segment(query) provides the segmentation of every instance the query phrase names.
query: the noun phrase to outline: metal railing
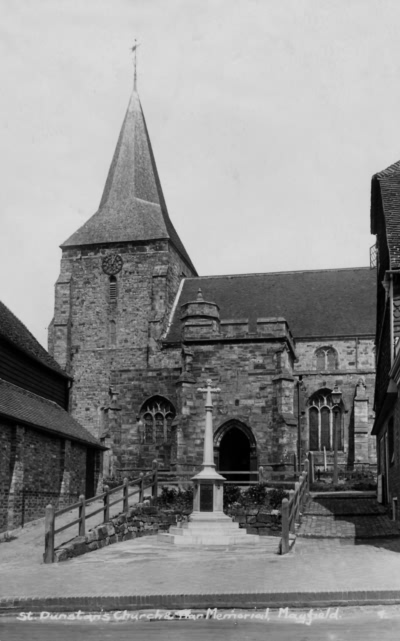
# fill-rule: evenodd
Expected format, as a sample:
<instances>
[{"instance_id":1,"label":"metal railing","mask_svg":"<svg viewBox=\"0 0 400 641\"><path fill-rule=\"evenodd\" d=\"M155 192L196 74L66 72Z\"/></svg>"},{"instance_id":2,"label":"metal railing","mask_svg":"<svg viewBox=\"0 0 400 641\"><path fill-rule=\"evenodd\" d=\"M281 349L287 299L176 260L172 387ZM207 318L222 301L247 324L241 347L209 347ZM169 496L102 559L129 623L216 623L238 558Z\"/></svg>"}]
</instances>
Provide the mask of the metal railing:
<instances>
[{"instance_id":1,"label":"metal railing","mask_svg":"<svg viewBox=\"0 0 400 641\"><path fill-rule=\"evenodd\" d=\"M144 492L147 488L152 488L152 497L156 499L158 492L158 463L154 460L152 471L145 474L141 473L138 478L131 480L125 478L122 484L110 490L108 486L105 486L105 491L101 494L86 500L84 494L80 495L78 502L58 511L50 504L46 507L45 524L45 549L43 557L44 563L53 563L55 555L54 550L55 535L77 524L78 524L78 536L85 536L86 530L86 519L87 519L103 511L103 523L110 521L110 507L122 502L123 504L123 512L126 513L129 508L129 498L139 493L139 502L143 502ZM78 518L56 529L55 528L55 519L68 512L74 509L78 509ZM92 503L103 498L103 506L87 514L85 508ZM122 490L122 496L113 501L110 501L110 496ZM136 486L136 489L129 491L130 486Z\"/></svg>"},{"instance_id":2,"label":"metal railing","mask_svg":"<svg viewBox=\"0 0 400 641\"><path fill-rule=\"evenodd\" d=\"M306 458L304 462L304 470L301 475L299 481L295 483L295 489L290 491L289 492L289 499L283 499L281 509L282 525L281 554L285 554L289 552L290 548L290 535L295 533L296 522L298 522L300 513L309 490L309 462Z\"/></svg>"}]
</instances>

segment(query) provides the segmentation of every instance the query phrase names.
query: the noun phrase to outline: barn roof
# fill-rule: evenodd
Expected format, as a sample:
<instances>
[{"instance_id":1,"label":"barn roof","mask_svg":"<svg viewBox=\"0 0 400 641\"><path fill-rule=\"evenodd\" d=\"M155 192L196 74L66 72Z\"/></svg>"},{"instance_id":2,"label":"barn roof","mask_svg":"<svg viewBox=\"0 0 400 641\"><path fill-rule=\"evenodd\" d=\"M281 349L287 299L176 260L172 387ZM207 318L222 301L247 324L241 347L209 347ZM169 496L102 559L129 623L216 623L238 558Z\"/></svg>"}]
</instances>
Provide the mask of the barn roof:
<instances>
[{"instance_id":1,"label":"barn roof","mask_svg":"<svg viewBox=\"0 0 400 641\"><path fill-rule=\"evenodd\" d=\"M2 338L19 350L43 365L51 369L66 378L71 378L59 365L47 351L42 346L25 326L8 308L5 304L0 301L0 339Z\"/></svg>"},{"instance_id":2,"label":"barn roof","mask_svg":"<svg viewBox=\"0 0 400 641\"><path fill-rule=\"evenodd\" d=\"M56 403L0 379L0 414L15 421L22 423L54 433L60 436L84 443L93 447L103 448L95 437L75 420L67 411L63 409Z\"/></svg>"}]
</instances>

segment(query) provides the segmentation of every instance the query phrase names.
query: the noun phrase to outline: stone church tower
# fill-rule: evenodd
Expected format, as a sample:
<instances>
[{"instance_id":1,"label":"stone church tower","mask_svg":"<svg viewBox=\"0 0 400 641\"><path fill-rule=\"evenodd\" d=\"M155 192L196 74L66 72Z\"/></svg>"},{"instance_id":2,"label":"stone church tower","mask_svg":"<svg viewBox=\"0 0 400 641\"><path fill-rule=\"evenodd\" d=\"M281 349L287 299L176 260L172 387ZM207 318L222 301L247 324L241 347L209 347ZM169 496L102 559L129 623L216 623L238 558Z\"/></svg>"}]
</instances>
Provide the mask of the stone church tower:
<instances>
[{"instance_id":1,"label":"stone church tower","mask_svg":"<svg viewBox=\"0 0 400 641\"><path fill-rule=\"evenodd\" d=\"M61 271L55 287L55 314L49 330L49 350L61 366L73 376L71 407L74 416L115 452L121 444L121 431L129 434L129 444L124 438L124 450L137 465L142 423L138 421L138 410L145 399L157 393L167 399L176 394L172 371L162 367L157 341L164 330L182 278L196 275L196 271L169 217L139 97L134 89L130 99L98 211L62 245ZM150 451L148 459L161 452ZM114 472L111 459L108 472Z\"/></svg>"},{"instance_id":2,"label":"stone church tower","mask_svg":"<svg viewBox=\"0 0 400 641\"><path fill-rule=\"evenodd\" d=\"M105 457L104 475L125 476L150 467L154 458L171 470L192 472L201 464L203 449L204 399L198 391L208 378L222 389L214 408L214 453L218 470L246 473L262 465L272 471L292 466L295 454L313 451L317 465L332 459L336 434L340 461L342 466L375 462L374 442L370 435L373 419L375 303L376 272L369 267L342 269L199 277L168 215L139 97L134 89L126 113L98 211L62 245L61 272L56 284L54 318L49 329L49 351L73 378L70 406L74 417L109 449ZM333 389L342 393L340 404L332 402Z\"/></svg>"}]
</instances>

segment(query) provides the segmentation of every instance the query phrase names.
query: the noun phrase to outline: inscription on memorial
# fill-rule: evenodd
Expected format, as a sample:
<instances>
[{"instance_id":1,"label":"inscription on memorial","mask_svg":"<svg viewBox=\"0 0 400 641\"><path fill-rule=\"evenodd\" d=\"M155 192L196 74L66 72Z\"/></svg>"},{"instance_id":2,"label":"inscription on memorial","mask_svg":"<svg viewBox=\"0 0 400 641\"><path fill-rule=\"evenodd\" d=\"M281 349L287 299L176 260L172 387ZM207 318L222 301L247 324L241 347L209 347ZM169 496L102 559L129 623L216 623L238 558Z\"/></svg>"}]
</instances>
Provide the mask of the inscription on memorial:
<instances>
[{"instance_id":1,"label":"inscription on memorial","mask_svg":"<svg viewBox=\"0 0 400 641\"><path fill-rule=\"evenodd\" d=\"M200 484L200 511L207 511L213 512L213 483Z\"/></svg>"}]
</instances>

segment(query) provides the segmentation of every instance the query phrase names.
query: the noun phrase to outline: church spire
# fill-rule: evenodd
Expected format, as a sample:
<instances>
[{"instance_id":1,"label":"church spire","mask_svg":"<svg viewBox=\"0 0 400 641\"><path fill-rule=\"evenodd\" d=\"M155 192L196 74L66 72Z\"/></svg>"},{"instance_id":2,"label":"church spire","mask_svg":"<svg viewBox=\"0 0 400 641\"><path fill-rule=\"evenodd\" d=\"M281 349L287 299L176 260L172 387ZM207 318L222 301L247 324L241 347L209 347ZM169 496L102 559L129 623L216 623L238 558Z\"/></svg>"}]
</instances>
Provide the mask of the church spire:
<instances>
[{"instance_id":1,"label":"church spire","mask_svg":"<svg viewBox=\"0 0 400 641\"><path fill-rule=\"evenodd\" d=\"M169 217L139 96L134 86L111 164L98 211L60 247L62 248L86 245L169 239L190 269L196 273L192 263ZM135 43L132 48L134 55L139 45ZM135 64L134 69L134 83L136 83Z\"/></svg>"}]
</instances>

